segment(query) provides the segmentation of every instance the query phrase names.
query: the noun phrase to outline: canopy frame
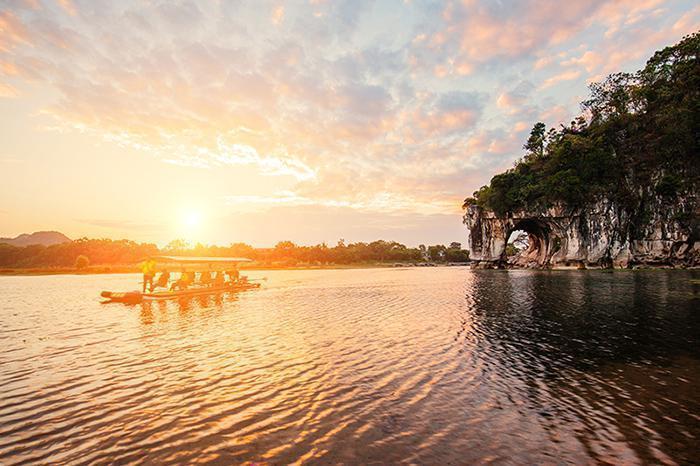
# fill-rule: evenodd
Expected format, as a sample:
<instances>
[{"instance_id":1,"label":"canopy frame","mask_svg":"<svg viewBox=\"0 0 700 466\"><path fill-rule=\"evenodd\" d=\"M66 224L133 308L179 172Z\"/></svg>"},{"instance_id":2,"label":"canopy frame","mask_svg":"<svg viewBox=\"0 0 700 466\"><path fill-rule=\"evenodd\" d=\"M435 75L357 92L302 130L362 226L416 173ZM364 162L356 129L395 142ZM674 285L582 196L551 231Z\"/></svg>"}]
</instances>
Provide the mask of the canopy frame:
<instances>
[{"instance_id":1,"label":"canopy frame","mask_svg":"<svg viewBox=\"0 0 700 466\"><path fill-rule=\"evenodd\" d=\"M165 262L183 264L216 264L229 263L252 262L251 259L239 257L217 257L195 256L177 256L160 255L156 256L151 256L150 259L161 263Z\"/></svg>"}]
</instances>

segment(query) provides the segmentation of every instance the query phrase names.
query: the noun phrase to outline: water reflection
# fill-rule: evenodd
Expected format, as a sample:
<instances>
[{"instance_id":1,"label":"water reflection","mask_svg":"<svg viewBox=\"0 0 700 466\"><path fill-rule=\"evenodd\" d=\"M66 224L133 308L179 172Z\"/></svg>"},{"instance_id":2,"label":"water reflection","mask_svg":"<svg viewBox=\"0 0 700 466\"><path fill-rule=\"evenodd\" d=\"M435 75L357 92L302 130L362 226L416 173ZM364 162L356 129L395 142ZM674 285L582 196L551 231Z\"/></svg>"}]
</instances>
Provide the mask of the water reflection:
<instances>
[{"instance_id":1,"label":"water reflection","mask_svg":"<svg viewBox=\"0 0 700 466\"><path fill-rule=\"evenodd\" d=\"M481 337L477 350L486 368L493 367L500 372L494 383L510 400L526 398L528 408L541 416L546 429L557 438L567 425L576 424L575 438L585 449L586 455L598 461L615 463L626 462L668 463L690 461L698 453L695 441L698 435L698 398L693 388L699 380L698 318L692 310L697 308L697 286L687 277L670 283L668 274L654 272L617 274L614 280L604 273L578 272L565 273L491 272L475 273L473 312L477 318L472 326Z\"/></svg>"},{"instance_id":2,"label":"water reflection","mask_svg":"<svg viewBox=\"0 0 700 466\"><path fill-rule=\"evenodd\" d=\"M269 282L260 290L145 303L135 306L99 306L94 298L102 288L125 289L133 276L0 278L0 346L0 464L49 463L93 464L142 462L163 464L264 462L457 464L494 462L519 463L692 463L698 456L700 398L695 388L700 381L700 321L697 272L591 272L473 271L462 268L268 272Z\"/></svg>"},{"instance_id":3,"label":"water reflection","mask_svg":"<svg viewBox=\"0 0 700 466\"><path fill-rule=\"evenodd\" d=\"M144 326L149 326L155 323L166 324L170 318L170 311L176 312L177 317L176 322L180 325L186 325L194 319L207 319L219 317L227 310L233 312L235 303L238 299L237 294L221 292L208 295L200 295L168 300L146 301L132 307L139 309L140 322Z\"/></svg>"}]
</instances>

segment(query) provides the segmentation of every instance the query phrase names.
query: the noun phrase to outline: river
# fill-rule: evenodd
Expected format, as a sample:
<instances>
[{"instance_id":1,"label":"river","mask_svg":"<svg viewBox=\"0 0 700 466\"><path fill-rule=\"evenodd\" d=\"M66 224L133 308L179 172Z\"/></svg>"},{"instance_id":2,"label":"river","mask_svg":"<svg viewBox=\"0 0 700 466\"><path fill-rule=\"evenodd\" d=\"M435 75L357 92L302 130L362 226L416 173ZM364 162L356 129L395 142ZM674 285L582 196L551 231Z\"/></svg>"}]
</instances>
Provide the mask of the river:
<instances>
[{"instance_id":1,"label":"river","mask_svg":"<svg viewBox=\"0 0 700 466\"><path fill-rule=\"evenodd\" d=\"M540 463L689 464L700 459L700 273L684 271L476 271L458 267L250 272L253 277L268 277L260 290L133 306L98 303L101 289L132 290L139 277L131 275L0 277L0 464L229 464L247 461L274 463L367 464L376 463L465 464L481 463L530 464Z\"/></svg>"}]
</instances>

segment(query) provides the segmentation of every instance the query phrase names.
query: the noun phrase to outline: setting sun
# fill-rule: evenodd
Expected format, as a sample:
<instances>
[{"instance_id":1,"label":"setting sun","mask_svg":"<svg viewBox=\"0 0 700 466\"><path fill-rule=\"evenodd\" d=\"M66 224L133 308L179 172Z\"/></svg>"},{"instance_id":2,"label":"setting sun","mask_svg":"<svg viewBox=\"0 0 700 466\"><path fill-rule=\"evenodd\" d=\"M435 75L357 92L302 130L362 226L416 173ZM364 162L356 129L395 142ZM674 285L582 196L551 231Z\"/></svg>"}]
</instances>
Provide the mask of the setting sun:
<instances>
[{"instance_id":1,"label":"setting sun","mask_svg":"<svg viewBox=\"0 0 700 466\"><path fill-rule=\"evenodd\" d=\"M198 242L205 241L203 237L205 228L205 215L202 209L194 207L188 207L183 209L178 213L175 228L174 235L191 242Z\"/></svg>"},{"instance_id":2,"label":"setting sun","mask_svg":"<svg viewBox=\"0 0 700 466\"><path fill-rule=\"evenodd\" d=\"M201 225L202 217L201 212L197 211L186 211L183 215L181 221L182 225L187 228L191 229L195 229Z\"/></svg>"}]
</instances>

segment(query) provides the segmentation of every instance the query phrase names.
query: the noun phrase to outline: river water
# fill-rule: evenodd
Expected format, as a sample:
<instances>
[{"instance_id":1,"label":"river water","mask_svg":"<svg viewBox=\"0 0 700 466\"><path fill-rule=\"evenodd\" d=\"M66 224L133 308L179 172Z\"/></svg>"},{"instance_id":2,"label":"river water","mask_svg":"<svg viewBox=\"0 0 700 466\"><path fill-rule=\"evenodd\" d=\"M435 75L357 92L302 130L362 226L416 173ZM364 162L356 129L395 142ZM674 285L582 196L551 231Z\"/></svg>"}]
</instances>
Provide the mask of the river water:
<instances>
[{"instance_id":1,"label":"river water","mask_svg":"<svg viewBox=\"0 0 700 466\"><path fill-rule=\"evenodd\" d=\"M260 290L136 306L99 304L100 289L133 290L136 275L0 277L0 464L228 464L250 461L278 464L294 463L549 464L563 463L690 464L700 459L700 273L678 271L610 272L596 271L473 271L463 267L251 272L251 276L268 278Z\"/></svg>"}]
</instances>

